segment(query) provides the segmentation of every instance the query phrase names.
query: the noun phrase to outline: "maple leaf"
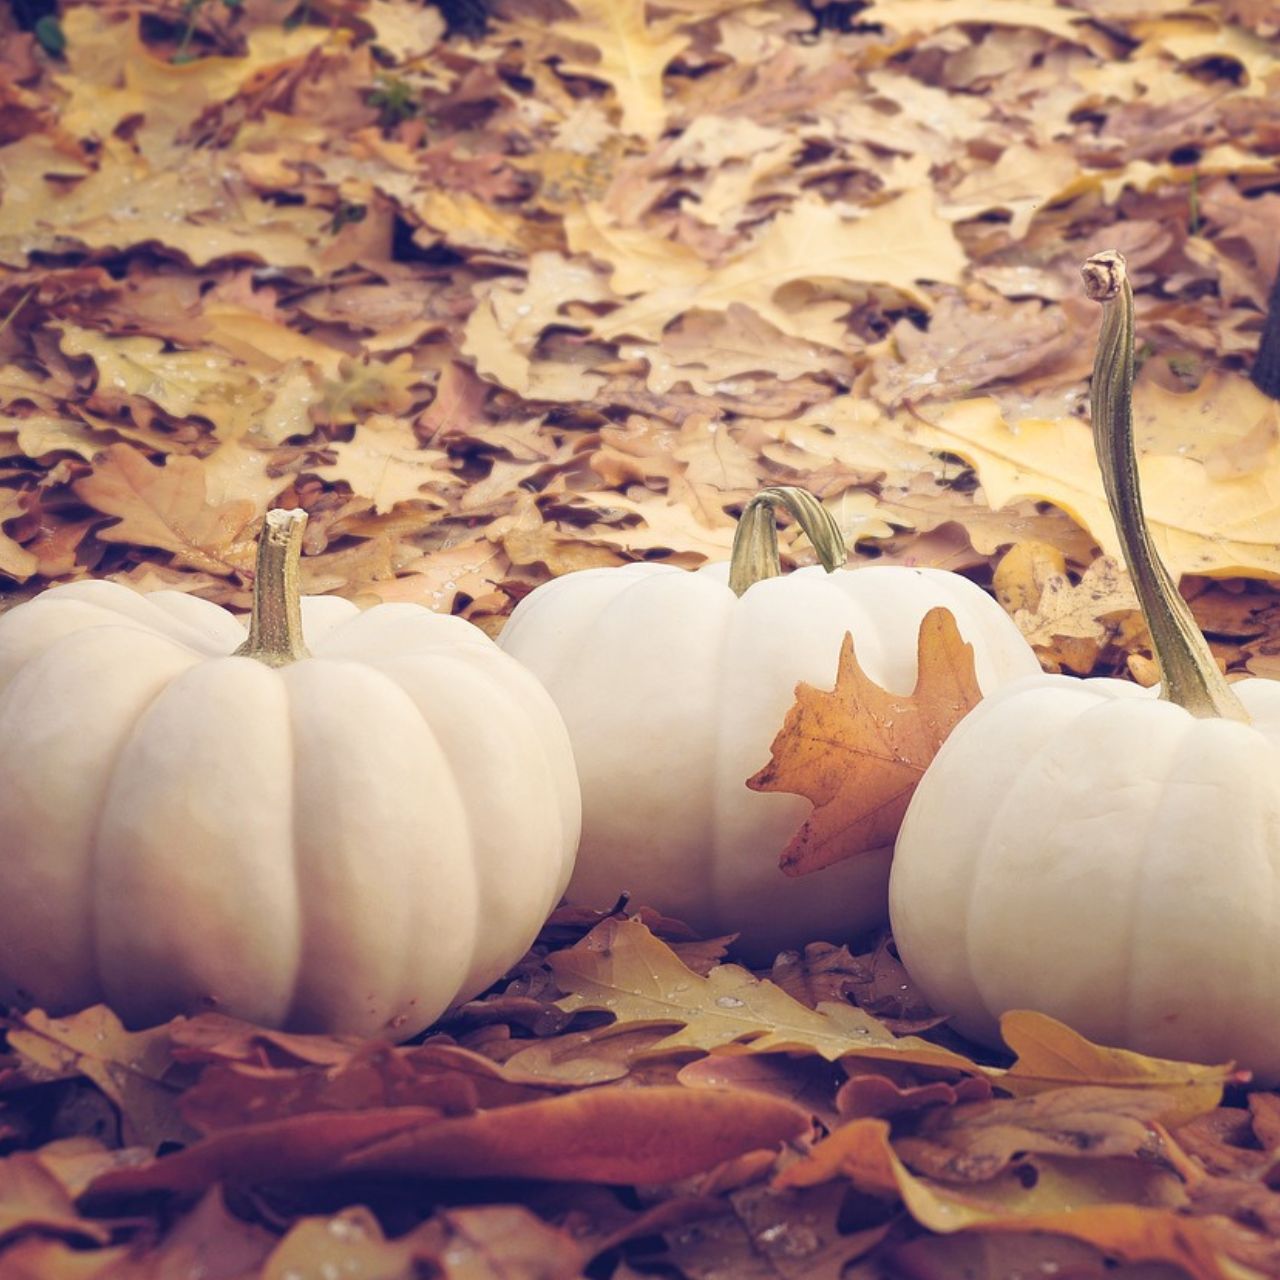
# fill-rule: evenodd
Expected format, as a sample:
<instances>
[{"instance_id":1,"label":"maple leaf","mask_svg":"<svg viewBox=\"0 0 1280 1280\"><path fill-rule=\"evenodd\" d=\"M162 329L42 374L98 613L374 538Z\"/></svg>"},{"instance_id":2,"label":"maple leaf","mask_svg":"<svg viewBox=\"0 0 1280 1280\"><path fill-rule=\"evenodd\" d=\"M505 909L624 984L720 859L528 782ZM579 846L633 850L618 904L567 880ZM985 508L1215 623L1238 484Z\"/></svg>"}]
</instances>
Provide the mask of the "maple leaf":
<instances>
[{"instance_id":1,"label":"maple leaf","mask_svg":"<svg viewBox=\"0 0 1280 1280\"><path fill-rule=\"evenodd\" d=\"M860 853L892 846L915 787L950 731L981 698L973 663L973 648L961 638L952 613L937 607L924 616L919 631L917 684L909 698L889 693L868 678L857 663L852 635L847 634L841 651L835 687L827 692L802 683L796 689L796 700L771 748L772 760L746 783L753 791L798 793L813 801L815 810L781 855L780 866L789 875L808 874Z\"/></svg>"}]
</instances>

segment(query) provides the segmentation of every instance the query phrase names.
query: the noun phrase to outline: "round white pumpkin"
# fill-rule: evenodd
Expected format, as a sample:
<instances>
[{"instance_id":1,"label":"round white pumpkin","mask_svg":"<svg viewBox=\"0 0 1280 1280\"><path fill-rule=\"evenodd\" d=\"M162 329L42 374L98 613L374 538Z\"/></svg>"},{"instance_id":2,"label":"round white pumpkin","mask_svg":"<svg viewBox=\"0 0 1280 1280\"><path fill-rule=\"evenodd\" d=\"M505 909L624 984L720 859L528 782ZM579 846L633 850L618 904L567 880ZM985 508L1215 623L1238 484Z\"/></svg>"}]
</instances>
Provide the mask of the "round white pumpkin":
<instances>
[{"instance_id":1,"label":"round white pumpkin","mask_svg":"<svg viewBox=\"0 0 1280 1280\"><path fill-rule=\"evenodd\" d=\"M1040 675L1000 691L971 711L946 740L914 794L897 841L889 889L893 934L900 956L931 1005L966 1035L997 1046L999 1014L1018 1007L1046 1012L1095 1040L1165 1057L1213 1062L1233 1059L1275 1077L1280 1060L1280 683L1248 679L1232 686L1253 722L1198 717L1125 681Z\"/></svg>"},{"instance_id":2,"label":"round white pumpkin","mask_svg":"<svg viewBox=\"0 0 1280 1280\"><path fill-rule=\"evenodd\" d=\"M243 623L219 607L178 592L138 593L122 585L92 581L53 588L0 617L0 999L67 1011L104 1000L134 1026L210 1006L273 1028L409 1036L494 980L522 955L568 883L581 812L570 747L559 715L536 680L471 624L405 603L360 610L343 599L320 597L301 602L306 638L315 654L275 666L233 652L247 640Z\"/></svg>"},{"instance_id":3,"label":"round white pumpkin","mask_svg":"<svg viewBox=\"0 0 1280 1280\"><path fill-rule=\"evenodd\" d=\"M919 622L936 605L950 609L976 651L977 674L984 690L1040 669L1030 648L1000 606L966 578L939 570L881 566L827 572L816 566L757 581L738 596L728 587L729 565L711 564L693 572L651 562L572 573L536 588L517 606L498 642L542 680L561 711L573 742L584 798L583 838L569 900L606 908L627 890L634 900L684 919L703 934L739 932L745 955L765 963L777 950L823 938L841 940L885 918L889 850L866 854L805 877L790 879L779 870L779 856L812 807L800 796L749 791L745 780L766 764L799 682L831 688L844 635L852 632L858 660L869 676L891 691L908 694L915 687Z\"/></svg>"}]
</instances>

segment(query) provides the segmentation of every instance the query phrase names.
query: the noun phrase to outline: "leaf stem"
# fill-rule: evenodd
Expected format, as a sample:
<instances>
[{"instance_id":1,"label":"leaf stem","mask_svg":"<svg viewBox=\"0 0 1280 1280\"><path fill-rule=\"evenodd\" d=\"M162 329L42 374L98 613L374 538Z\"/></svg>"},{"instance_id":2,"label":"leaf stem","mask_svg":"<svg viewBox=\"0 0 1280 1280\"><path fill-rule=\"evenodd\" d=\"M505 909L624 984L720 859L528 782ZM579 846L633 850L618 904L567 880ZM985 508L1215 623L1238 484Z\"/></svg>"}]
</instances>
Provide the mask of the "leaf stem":
<instances>
[{"instance_id":1,"label":"leaf stem","mask_svg":"<svg viewBox=\"0 0 1280 1280\"><path fill-rule=\"evenodd\" d=\"M771 486L760 491L747 502L740 517L731 552L729 586L739 597L757 582L781 574L775 511L778 506L784 506L797 521L817 552L821 562L828 572L843 566L847 557L845 544L835 519L821 502L805 490L791 486Z\"/></svg>"},{"instance_id":2,"label":"leaf stem","mask_svg":"<svg viewBox=\"0 0 1280 1280\"><path fill-rule=\"evenodd\" d=\"M1096 352L1091 390L1091 411L1095 445L1106 494L1141 609L1151 635L1155 659L1161 673L1161 696L1200 718L1223 718L1249 722L1249 716L1223 676L1189 609L1155 549L1143 511L1132 425L1132 401L1134 370L1134 304L1123 256L1115 251L1105 251L1089 258L1082 268L1087 296L1103 305L1103 321Z\"/></svg>"},{"instance_id":3,"label":"leaf stem","mask_svg":"<svg viewBox=\"0 0 1280 1280\"><path fill-rule=\"evenodd\" d=\"M308 517L304 511L276 509L268 512L258 545L253 604L247 640L235 651L235 655L253 658L271 667L280 667L309 656L303 637L300 601L300 567L301 545Z\"/></svg>"}]
</instances>

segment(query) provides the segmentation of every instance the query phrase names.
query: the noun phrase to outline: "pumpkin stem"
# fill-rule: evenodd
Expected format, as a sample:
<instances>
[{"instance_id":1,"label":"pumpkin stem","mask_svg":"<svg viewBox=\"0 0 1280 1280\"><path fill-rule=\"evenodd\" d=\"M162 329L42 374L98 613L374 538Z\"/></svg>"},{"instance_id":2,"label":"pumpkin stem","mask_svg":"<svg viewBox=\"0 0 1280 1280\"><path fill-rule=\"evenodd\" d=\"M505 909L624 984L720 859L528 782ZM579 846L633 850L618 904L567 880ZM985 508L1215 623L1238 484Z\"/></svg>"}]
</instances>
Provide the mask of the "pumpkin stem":
<instances>
[{"instance_id":1,"label":"pumpkin stem","mask_svg":"<svg viewBox=\"0 0 1280 1280\"><path fill-rule=\"evenodd\" d=\"M1089 258L1082 268L1087 296L1103 305L1103 321L1096 352L1091 389L1091 409L1095 446L1108 501L1141 609L1151 635L1155 659L1161 674L1161 696L1200 718L1224 718L1247 722L1250 718L1220 670L1187 605L1157 553L1143 511L1132 425L1132 400L1134 369L1134 303L1122 254L1106 250Z\"/></svg>"},{"instance_id":2,"label":"pumpkin stem","mask_svg":"<svg viewBox=\"0 0 1280 1280\"><path fill-rule=\"evenodd\" d=\"M847 557L845 544L835 519L820 501L805 490L791 486L773 486L761 490L746 503L740 516L731 552L729 586L739 597L757 581L780 575L781 569L775 514L776 506L784 506L797 521L815 549L824 568L829 572L844 565Z\"/></svg>"},{"instance_id":3,"label":"pumpkin stem","mask_svg":"<svg viewBox=\"0 0 1280 1280\"><path fill-rule=\"evenodd\" d=\"M251 657L271 667L279 667L310 656L304 642L300 606L300 567L301 545L307 519L305 511L277 509L268 512L258 544L253 604L247 640L235 652L236 656Z\"/></svg>"}]
</instances>

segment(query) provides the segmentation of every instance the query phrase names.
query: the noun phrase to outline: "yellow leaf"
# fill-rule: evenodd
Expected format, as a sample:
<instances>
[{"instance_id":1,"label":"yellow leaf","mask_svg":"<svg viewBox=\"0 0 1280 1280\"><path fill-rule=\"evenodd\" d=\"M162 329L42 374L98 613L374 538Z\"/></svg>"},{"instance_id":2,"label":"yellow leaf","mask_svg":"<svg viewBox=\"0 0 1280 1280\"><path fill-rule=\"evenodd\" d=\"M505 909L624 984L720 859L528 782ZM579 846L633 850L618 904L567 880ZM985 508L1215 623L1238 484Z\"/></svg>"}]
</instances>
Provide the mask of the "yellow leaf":
<instances>
[{"instance_id":1,"label":"yellow leaf","mask_svg":"<svg viewBox=\"0 0 1280 1280\"><path fill-rule=\"evenodd\" d=\"M579 20L554 22L552 30L564 38L593 46L599 53L598 63L562 62L563 70L608 82L613 87L622 111L621 127L625 131L656 140L666 126L666 109L663 97L663 73L670 62L689 45L689 37L673 34L672 23L646 23L645 0L570 0Z\"/></svg>"},{"instance_id":2,"label":"yellow leaf","mask_svg":"<svg viewBox=\"0 0 1280 1280\"><path fill-rule=\"evenodd\" d=\"M924 446L962 456L976 468L990 506L997 510L1018 499L1044 500L1062 508L1092 534L1109 556L1123 555L1103 492L1089 425L1075 418L1023 420L1007 425L994 399L978 398L946 405L931 422L906 428L909 438ZM1280 449L1273 449L1264 468L1234 480L1214 481L1203 464L1189 457L1146 455L1140 460L1144 503L1151 532L1160 555L1175 577L1188 573L1216 576L1280 577Z\"/></svg>"},{"instance_id":3,"label":"yellow leaf","mask_svg":"<svg viewBox=\"0 0 1280 1280\"><path fill-rule=\"evenodd\" d=\"M375 43L399 62L421 57L431 51L445 34L446 26L442 13L435 7L421 7L385 0L370 0L360 17L373 27Z\"/></svg>"},{"instance_id":4,"label":"yellow leaf","mask_svg":"<svg viewBox=\"0 0 1280 1280\"><path fill-rule=\"evenodd\" d=\"M1206 1222L1181 1215L1171 1206L1183 1199L1175 1176L1165 1169L1138 1161L1039 1158L1034 1161L1035 1180L1029 1188L1014 1169L984 1183L959 1188L937 1184L911 1174L892 1149L887 1121L867 1117L839 1127L805 1159L789 1165L773 1181L777 1188L800 1188L845 1176L859 1189L877 1196L896 1192L915 1221L929 1231L944 1234L968 1230L1011 1232L1050 1232L1084 1240L1125 1262L1169 1262L1198 1280L1226 1280L1239 1275L1218 1252Z\"/></svg>"},{"instance_id":5,"label":"yellow leaf","mask_svg":"<svg viewBox=\"0 0 1280 1280\"><path fill-rule=\"evenodd\" d=\"M1246 376L1230 371L1210 369L1193 392L1167 390L1151 379L1141 379L1135 389L1133 403L1134 434L1139 448L1146 452L1180 456L1202 462L1212 479L1225 480L1267 468L1280 433L1280 403L1263 394Z\"/></svg>"},{"instance_id":6,"label":"yellow leaf","mask_svg":"<svg viewBox=\"0 0 1280 1280\"><path fill-rule=\"evenodd\" d=\"M1017 1061L999 1080L999 1088L1020 1097L1067 1085L1095 1085L1158 1090L1176 1097L1177 1107L1160 1117L1170 1127L1212 1110L1220 1103L1224 1085L1237 1075L1232 1064L1212 1066L1155 1058L1126 1050L1097 1045L1051 1017L1034 1011L1014 1010L1001 1017L1001 1033L1008 1047L1017 1055Z\"/></svg>"},{"instance_id":7,"label":"yellow leaf","mask_svg":"<svg viewBox=\"0 0 1280 1280\"><path fill-rule=\"evenodd\" d=\"M421 487L431 482L439 489L456 482L452 474L438 465L448 457L442 450L422 449L409 423L375 414L356 428L351 441L330 446L338 456L336 463L308 468L311 472L331 482L344 481L349 484L354 495L372 499L377 514L389 512L399 501L420 500L443 504L438 494L424 494Z\"/></svg>"},{"instance_id":8,"label":"yellow leaf","mask_svg":"<svg viewBox=\"0 0 1280 1280\"><path fill-rule=\"evenodd\" d=\"M39 559L3 530L3 522L24 515L25 511L19 491L10 489L0 489L0 575L21 582L25 581L39 570Z\"/></svg>"},{"instance_id":9,"label":"yellow leaf","mask_svg":"<svg viewBox=\"0 0 1280 1280\"><path fill-rule=\"evenodd\" d=\"M935 1066L976 1074L981 1070L966 1058L917 1037L896 1037L879 1021L853 1005L824 1001L811 1010L778 987L735 965L717 965L705 978L689 968L638 919L610 919L598 926L581 943L548 958L558 986L568 994L558 1004L567 1011L602 1010L615 1014L615 1022L590 1034L597 1040L643 1027L671 1024L680 1029L637 1052L643 1058L685 1049L712 1050L741 1045L741 1052L806 1052L834 1061L851 1056Z\"/></svg>"},{"instance_id":10,"label":"yellow leaf","mask_svg":"<svg viewBox=\"0 0 1280 1280\"><path fill-rule=\"evenodd\" d=\"M1032 28L1042 30L1068 40L1078 40L1077 26L1086 16L1060 7L1052 0L879 0L859 14L859 21L883 24L896 31L929 34L943 28L960 24L974 24Z\"/></svg>"},{"instance_id":11,"label":"yellow leaf","mask_svg":"<svg viewBox=\"0 0 1280 1280\"><path fill-rule=\"evenodd\" d=\"M959 284L968 260L949 223L934 212L932 191L924 186L875 207L856 220L847 220L835 207L807 197L776 218L751 248L700 282L656 288L598 321L594 329L611 340L626 334L654 341L671 319L691 309L725 311L734 302L744 303L781 331L811 340L814 336L806 321L774 302L776 291L793 282L833 280L895 287L924 308L930 301L915 285L922 280Z\"/></svg>"},{"instance_id":12,"label":"yellow leaf","mask_svg":"<svg viewBox=\"0 0 1280 1280\"><path fill-rule=\"evenodd\" d=\"M1066 572L1064 557L1056 548L1032 540L1016 543L997 565L993 584L996 595L1042 660L1084 676L1092 671L1108 631L1102 620L1110 615L1135 612L1140 608L1124 566L1112 557L1102 556L1089 565L1078 583L1072 583Z\"/></svg>"}]
</instances>

